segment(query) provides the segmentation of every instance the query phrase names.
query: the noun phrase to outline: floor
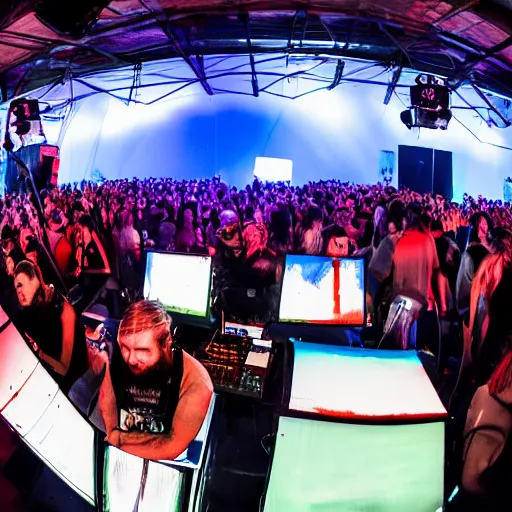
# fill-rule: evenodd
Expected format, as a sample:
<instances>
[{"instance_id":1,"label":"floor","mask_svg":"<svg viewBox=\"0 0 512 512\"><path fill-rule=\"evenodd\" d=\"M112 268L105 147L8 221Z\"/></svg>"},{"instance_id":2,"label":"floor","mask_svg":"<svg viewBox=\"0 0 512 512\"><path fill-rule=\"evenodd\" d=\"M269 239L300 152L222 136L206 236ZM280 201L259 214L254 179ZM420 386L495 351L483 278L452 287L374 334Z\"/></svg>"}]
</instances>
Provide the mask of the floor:
<instances>
[{"instance_id":1,"label":"floor","mask_svg":"<svg viewBox=\"0 0 512 512\"><path fill-rule=\"evenodd\" d=\"M213 446L213 462L210 472L204 500L205 512L259 512L261 499L264 492L270 461L268 441L269 441L273 418L271 410L250 399L234 397L224 397L220 409L216 429L216 441Z\"/></svg>"}]
</instances>

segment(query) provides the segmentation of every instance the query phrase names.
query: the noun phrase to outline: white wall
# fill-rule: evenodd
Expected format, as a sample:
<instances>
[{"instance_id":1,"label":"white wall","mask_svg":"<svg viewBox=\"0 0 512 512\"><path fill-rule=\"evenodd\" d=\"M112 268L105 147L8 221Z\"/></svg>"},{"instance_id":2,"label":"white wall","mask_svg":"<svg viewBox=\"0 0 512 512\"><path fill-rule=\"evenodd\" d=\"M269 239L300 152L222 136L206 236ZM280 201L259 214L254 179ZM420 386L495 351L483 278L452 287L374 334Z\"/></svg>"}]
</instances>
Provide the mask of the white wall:
<instances>
[{"instance_id":1,"label":"white wall","mask_svg":"<svg viewBox=\"0 0 512 512\"><path fill-rule=\"evenodd\" d=\"M92 96L78 103L63 141L61 152L61 181L78 181L91 176L92 171L99 170L106 178L156 176L174 176L178 178L209 177L218 172L229 184L244 185L251 181L255 157L262 156L291 159L294 163L293 183L300 184L308 181L335 177L360 183L375 183L378 179L380 150L397 151L398 144L415 145L453 151L453 171L454 195L458 200L465 191L475 196L482 194L490 198L502 198L504 177L512 175L512 151L480 143L453 118L447 131L433 130L409 131L401 122L399 116L404 107L398 97L394 95L388 107L383 105L385 86L344 84L331 91L322 91L295 100L285 99L263 94L259 97L219 94L209 98L199 85L190 86L182 93L150 106L129 106L104 94ZM472 110L454 110L454 114L481 139L512 148L512 129L488 128ZM155 97L169 91L168 86L151 89L151 96ZM224 78L223 87L233 86L239 78ZM138 99L146 100L150 90L144 89ZM405 89L399 94L406 100Z\"/></svg>"}]
</instances>

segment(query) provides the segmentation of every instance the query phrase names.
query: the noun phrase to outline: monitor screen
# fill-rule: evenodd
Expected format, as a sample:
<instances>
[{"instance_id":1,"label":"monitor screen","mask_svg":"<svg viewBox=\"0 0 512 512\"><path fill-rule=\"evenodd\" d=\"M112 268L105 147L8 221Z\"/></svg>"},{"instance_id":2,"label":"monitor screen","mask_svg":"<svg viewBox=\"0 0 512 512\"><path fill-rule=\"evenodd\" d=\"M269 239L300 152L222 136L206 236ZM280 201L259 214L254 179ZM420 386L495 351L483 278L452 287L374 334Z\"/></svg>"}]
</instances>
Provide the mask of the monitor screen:
<instances>
[{"instance_id":1,"label":"monitor screen","mask_svg":"<svg viewBox=\"0 0 512 512\"><path fill-rule=\"evenodd\" d=\"M324 416L347 418L395 419L445 417L446 411L420 361L414 351L395 351L373 350L298 342L294 342L294 360L289 409Z\"/></svg>"},{"instance_id":2,"label":"monitor screen","mask_svg":"<svg viewBox=\"0 0 512 512\"><path fill-rule=\"evenodd\" d=\"M300 255L287 255L283 280L279 316L280 322L295 322L315 324L334 324L356 326L364 325L365 308L364 259L343 259L316 256Z\"/></svg>"},{"instance_id":3,"label":"monitor screen","mask_svg":"<svg viewBox=\"0 0 512 512\"><path fill-rule=\"evenodd\" d=\"M351 424L280 417L265 503L264 512L281 512L285 511L304 512L318 511L341 512L434 512L442 506L444 469L444 422L398 425L371 425Z\"/></svg>"},{"instance_id":4,"label":"monitor screen","mask_svg":"<svg viewBox=\"0 0 512 512\"><path fill-rule=\"evenodd\" d=\"M164 510L170 512L179 512L183 493L184 473L178 469L155 462L145 460L122 451L112 446L107 446L105 451L104 492L104 510L111 512L123 512L136 510L140 512L150 512Z\"/></svg>"},{"instance_id":5,"label":"monitor screen","mask_svg":"<svg viewBox=\"0 0 512 512\"><path fill-rule=\"evenodd\" d=\"M151 300L157 300L162 303L168 312L205 318L209 316L209 309L211 282L211 258L206 256L153 252L151 251L146 253L146 265L144 287L144 298Z\"/></svg>"},{"instance_id":6,"label":"monitor screen","mask_svg":"<svg viewBox=\"0 0 512 512\"><path fill-rule=\"evenodd\" d=\"M41 460L84 499L94 506L95 501L94 429L77 411L36 357L14 326L0 308L0 342L0 359L3 363L0 375L0 409L2 416Z\"/></svg>"}]
</instances>

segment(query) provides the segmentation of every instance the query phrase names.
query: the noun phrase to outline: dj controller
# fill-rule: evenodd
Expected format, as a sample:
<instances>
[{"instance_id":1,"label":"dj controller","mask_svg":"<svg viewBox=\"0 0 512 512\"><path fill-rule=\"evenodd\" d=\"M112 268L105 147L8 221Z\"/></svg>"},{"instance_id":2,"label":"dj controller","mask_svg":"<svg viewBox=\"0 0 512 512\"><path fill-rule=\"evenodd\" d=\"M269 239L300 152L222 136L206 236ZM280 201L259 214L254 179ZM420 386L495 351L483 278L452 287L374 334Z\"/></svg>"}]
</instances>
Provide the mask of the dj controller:
<instances>
[{"instance_id":1,"label":"dj controller","mask_svg":"<svg viewBox=\"0 0 512 512\"><path fill-rule=\"evenodd\" d=\"M272 342L253 339L247 336L237 336L216 331L211 338L199 351L198 358L210 374L216 391L232 393L262 399L263 392L272 355Z\"/></svg>"}]
</instances>

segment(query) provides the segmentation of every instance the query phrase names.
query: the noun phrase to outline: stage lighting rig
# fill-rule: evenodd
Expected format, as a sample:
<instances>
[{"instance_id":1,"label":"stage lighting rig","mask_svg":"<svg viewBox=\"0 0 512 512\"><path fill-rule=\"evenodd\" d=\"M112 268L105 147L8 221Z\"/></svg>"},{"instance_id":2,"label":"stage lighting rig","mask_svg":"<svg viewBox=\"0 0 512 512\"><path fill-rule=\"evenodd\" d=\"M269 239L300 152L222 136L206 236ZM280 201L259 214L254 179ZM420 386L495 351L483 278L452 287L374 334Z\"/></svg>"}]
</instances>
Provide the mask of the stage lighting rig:
<instances>
[{"instance_id":1,"label":"stage lighting rig","mask_svg":"<svg viewBox=\"0 0 512 512\"><path fill-rule=\"evenodd\" d=\"M416 85L410 87L411 107L401 113L401 121L410 129L414 127L446 130L452 115L450 108L450 91L443 80L431 75L421 74L416 79Z\"/></svg>"}]
</instances>

